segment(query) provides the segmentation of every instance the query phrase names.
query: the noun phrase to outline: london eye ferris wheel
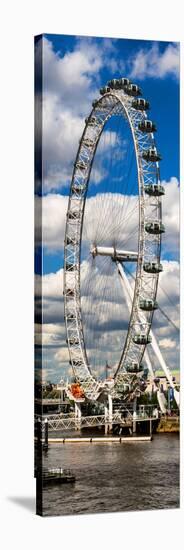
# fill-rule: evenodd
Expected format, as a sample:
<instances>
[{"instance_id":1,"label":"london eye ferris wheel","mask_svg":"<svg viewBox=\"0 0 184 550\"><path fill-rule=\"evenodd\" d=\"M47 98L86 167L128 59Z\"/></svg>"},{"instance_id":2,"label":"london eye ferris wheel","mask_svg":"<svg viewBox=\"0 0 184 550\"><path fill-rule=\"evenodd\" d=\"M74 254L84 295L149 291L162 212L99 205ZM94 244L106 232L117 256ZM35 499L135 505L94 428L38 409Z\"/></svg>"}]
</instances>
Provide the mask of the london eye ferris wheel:
<instances>
[{"instance_id":1,"label":"london eye ferris wheel","mask_svg":"<svg viewBox=\"0 0 184 550\"><path fill-rule=\"evenodd\" d=\"M64 250L64 299L66 331L70 360L75 376L82 386L87 399L96 399L107 387L107 382L104 378L105 367L111 369L110 390L114 394L132 395L140 391L144 373L143 360L151 339L150 333L154 311L157 307L156 299L159 273L163 270L160 260L161 237L165 230L162 220L162 197L165 192L160 182L159 162L161 158L155 143L156 125L148 118L149 102L143 98L139 86L130 82L128 78L112 79L100 92L100 97L93 102L91 112L85 123L74 165L67 211Z\"/></svg>"}]
</instances>

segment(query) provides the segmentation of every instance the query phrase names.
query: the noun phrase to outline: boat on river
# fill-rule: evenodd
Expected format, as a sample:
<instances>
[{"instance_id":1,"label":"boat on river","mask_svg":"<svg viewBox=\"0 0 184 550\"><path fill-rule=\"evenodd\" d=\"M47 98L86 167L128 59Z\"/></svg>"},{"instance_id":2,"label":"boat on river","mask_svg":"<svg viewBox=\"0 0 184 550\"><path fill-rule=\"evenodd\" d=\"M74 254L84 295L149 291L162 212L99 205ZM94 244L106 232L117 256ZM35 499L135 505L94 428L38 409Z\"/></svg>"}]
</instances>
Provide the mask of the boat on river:
<instances>
[{"instance_id":1,"label":"boat on river","mask_svg":"<svg viewBox=\"0 0 184 550\"><path fill-rule=\"evenodd\" d=\"M70 483L74 483L76 478L75 477L74 473L70 470L69 469L65 469L58 467L60 468L53 468L45 469L41 472L39 477L41 477L43 484L53 484Z\"/></svg>"}]
</instances>

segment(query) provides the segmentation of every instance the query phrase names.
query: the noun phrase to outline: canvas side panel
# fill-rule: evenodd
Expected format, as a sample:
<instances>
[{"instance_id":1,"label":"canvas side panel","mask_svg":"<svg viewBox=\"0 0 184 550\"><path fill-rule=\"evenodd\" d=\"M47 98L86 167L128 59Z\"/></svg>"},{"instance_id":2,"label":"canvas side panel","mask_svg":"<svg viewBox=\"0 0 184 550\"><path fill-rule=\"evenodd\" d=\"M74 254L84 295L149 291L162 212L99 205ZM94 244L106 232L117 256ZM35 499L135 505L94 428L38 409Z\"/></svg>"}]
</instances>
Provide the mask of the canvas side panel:
<instances>
[{"instance_id":1,"label":"canvas side panel","mask_svg":"<svg viewBox=\"0 0 184 550\"><path fill-rule=\"evenodd\" d=\"M34 67L35 71L34 90L35 95L34 98L35 109L34 113L35 117L35 153L34 157L35 179L35 220L34 224L35 230L35 259L34 263L35 271L35 397L34 401L35 419L35 454L34 452L35 462L36 492L36 513L41 516L43 510L42 501L42 414L42 83L43 79L42 75L43 69L42 57L43 47L43 36L35 36L34 45Z\"/></svg>"}]
</instances>

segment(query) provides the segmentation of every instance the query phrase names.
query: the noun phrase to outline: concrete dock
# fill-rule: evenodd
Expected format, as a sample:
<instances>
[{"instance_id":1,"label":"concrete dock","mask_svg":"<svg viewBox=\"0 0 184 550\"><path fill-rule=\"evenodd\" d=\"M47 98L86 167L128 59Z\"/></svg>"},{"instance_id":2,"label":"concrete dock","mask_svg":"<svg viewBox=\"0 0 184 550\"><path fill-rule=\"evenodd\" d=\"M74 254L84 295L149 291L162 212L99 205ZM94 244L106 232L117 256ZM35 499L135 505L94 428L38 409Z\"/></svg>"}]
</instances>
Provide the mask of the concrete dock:
<instances>
[{"instance_id":1,"label":"concrete dock","mask_svg":"<svg viewBox=\"0 0 184 550\"><path fill-rule=\"evenodd\" d=\"M48 438L48 444L56 444L61 443L65 444L70 443L91 443L89 444L96 443L122 443L149 442L152 440L152 436L132 436L128 437L112 436L107 437L103 436L105 437L80 437L72 438L68 437L64 438Z\"/></svg>"}]
</instances>

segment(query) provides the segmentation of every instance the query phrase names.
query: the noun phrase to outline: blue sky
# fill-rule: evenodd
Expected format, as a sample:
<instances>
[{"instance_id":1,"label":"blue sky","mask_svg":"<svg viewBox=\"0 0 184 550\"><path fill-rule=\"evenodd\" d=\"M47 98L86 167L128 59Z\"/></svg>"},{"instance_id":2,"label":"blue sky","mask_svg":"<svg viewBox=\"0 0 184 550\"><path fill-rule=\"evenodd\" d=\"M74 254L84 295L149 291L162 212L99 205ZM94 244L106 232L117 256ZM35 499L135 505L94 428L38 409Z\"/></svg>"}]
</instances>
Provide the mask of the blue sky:
<instances>
[{"instance_id":1,"label":"blue sky","mask_svg":"<svg viewBox=\"0 0 184 550\"><path fill-rule=\"evenodd\" d=\"M45 370L48 376L58 378L61 367L67 369L67 347L63 343L61 351L61 336L65 339L64 332L63 319L60 313L63 307L61 287L63 260L63 244L66 209L72 170L85 118L90 113L92 100L98 96L99 89L111 78L127 76L141 87L143 95L150 103L149 117L157 123L156 144L163 158L161 165L161 181L166 182L166 196L163 209L164 221L167 227L167 240L163 248L163 258L170 274L168 293L174 293L179 280L178 252L179 246L178 234L179 178L179 45L175 43L119 39L90 38L61 35L43 35L43 90L44 98L43 121L43 158L44 176L41 196L37 197L38 202L42 200L43 210L43 236L44 240L43 263L43 288L46 288L45 294L44 325L46 330L45 341ZM164 337L166 353L174 367L174 352L173 343L176 337L172 334L168 338ZM98 184L98 192L103 191L104 182L102 178ZM160 300L169 307L162 295ZM178 301L179 290L176 291ZM171 291L174 283L175 289Z\"/></svg>"},{"instance_id":2,"label":"blue sky","mask_svg":"<svg viewBox=\"0 0 184 550\"><path fill-rule=\"evenodd\" d=\"M161 178L165 180L169 180L171 176L175 176L179 181L179 81L174 71L168 71L163 77L157 78L156 76L148 75L144 78L138 76L132 80L139 84L142 89L143 97L148 98L150 103L150 118L155 121L157 125L156 142L163 159L161 163ZM115 51L113 53L117 65L115 70L106 63L97 74L93 73L93 80L95 84L99 88L105 84L110 78L131 75L131 60L136 56L138 51L144 51L145 56L154 47L159 49L158 59L171 46L177 49L178 45L167 42L158 42L133 40L121 39L112 40ZM62 58L69 52L75 51L76 46L84 40L86 43L86 38L78 37L54 35L45 35L48 40L52 43L53 50L57 56ZM45 274L57 270L61 264L63 257L62 250L58 254L44 254L43 263L43 268ZM89 39L89 44L97 44L99 48L104 48L104 38L96 38L94 39ZM68 195L68 185L63 189L58 191L63 195ZM75 157L74 153L72 160L74 163ZM45 195L45 190L43 185L43 192ZM110 48L110 58L112 54ZM55 192L52 188L50 192Z\"/></svg>"},{"instance_id":3,"label":"blue sky","mask_svg":"<svg viewBox=\"0 0 184 550\"><path fill-rule=\"evenodd\" d=\"M146 78L135 76L135 82L139 84L143 92L143 97L149 98L151 108L150 111L152 119L157 122L158 130L156 138L159 147L163 154L162 171L162 175L163 179L168 179L172 174L179 178L179 81L174 71L167 72L164 76L159 78L147 75ZM96 79L99 88L105 84L111 78L118 78L123 75L126 76L131 76L131 59L141 50L148 53L152 47L159 47L159 55L163 55L169 46L179 48L178 43L162 42L156 42L144 40L118 39L113 39L113 43L115 48L115 55L117 66L115 71L107 65L102 67L100 73ZM84 39L80 37L53 35L45 35L52 43L54 52L62 57L69 51L73 51L78 43ZM99 46L103 45L104 38L96 38L90 40ZM173 142L176 146L173 152Z\"/></svg>"}]
</instances>

